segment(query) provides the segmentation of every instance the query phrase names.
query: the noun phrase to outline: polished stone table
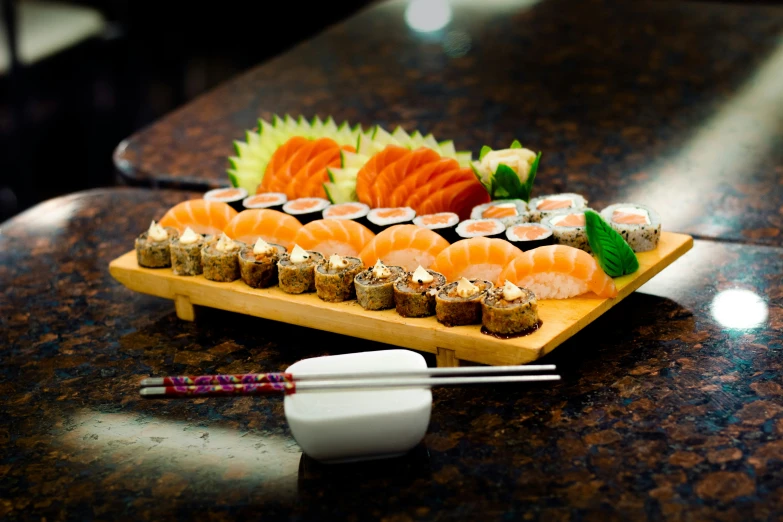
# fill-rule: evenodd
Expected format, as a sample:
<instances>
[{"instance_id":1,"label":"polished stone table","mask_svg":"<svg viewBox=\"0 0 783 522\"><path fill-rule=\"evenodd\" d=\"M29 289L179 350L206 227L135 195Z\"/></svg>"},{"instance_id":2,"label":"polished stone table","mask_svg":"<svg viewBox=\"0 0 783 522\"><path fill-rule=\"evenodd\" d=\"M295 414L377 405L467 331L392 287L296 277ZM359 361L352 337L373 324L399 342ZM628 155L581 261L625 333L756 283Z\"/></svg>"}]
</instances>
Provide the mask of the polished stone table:
<instances>
[{"instance_id":1,"label":"polished stone table","mask_svg":"<svg viewBox=\"0 0 783 522\"><path fill-rule=\"evenodd\" d=\"M429 432L422 444L404 458L350 465L322 465L302 455L285 423L281 399L223 398L171 401L139 399L138 382L146 376L279 370L304 357L377 349L385 346L239 315L202 309L196 323L177 320L171 302L131 292L109 277L108 261L131 249L134 237L170 206L192 195L184 192L117 189L81 193L46 202L0 226L0 412L0 519L7 520L358 520L712 520L780 520L783 514L783 250L776 247L698 240L690 252L542 361L556 364L563 380L554 384L436 389Z\"/></svg>"},{"instance_id":2,"label":"polished stone table","mask_svg":"<svg viewBox=\"0 0 783 522\"><path fill-rule=\"evenodd\" d=\"M697 236L783 246L783 75L783 45L783 6L700 2L621 2L549 0L453 0L450 24L436 33L419 33L406 24L405 2L380 3L281 56L230 81L125 140L114 153L117 166L133 183L188 186L202 190L229 183L225 174L233 140L241 138L260 116L269 119L274 114L334 116L335 120L432 132L440 139L454 139L457 147L477 152L484 143L499 149L518 137L526 146L544 152L536 193L566 191L583 193L596 209L624 199L657 207L669 229Z\"/></svg>"}]
</instances>

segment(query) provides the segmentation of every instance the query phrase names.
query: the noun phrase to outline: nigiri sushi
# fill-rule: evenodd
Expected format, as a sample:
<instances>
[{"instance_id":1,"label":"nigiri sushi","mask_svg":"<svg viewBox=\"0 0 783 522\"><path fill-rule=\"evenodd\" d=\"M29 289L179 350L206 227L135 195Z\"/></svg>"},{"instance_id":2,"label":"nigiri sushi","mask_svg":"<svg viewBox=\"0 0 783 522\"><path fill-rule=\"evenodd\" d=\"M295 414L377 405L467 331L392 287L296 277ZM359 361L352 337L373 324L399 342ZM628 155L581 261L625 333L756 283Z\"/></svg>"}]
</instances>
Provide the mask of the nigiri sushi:
<instances>
[{"instance_id":1,"label":"nigiri sushi","mask_svg":"<svg viewBox=\"0 0 783 522\"><path fill-rule=\"evenodd\" d=\"M458 241L442 251L436 258L431 269L441 273L450 281L455 281L463 277L467 279L481 279L491 281L496 281L502 270L515 258L522 255L522 251L505 240L482 237L475 237Z\"/></svg>"},{"instance_id":2,"label":"nigiri sushi","mask_svg":"<svg viewBox=\"0 0 783 522\"><path fill-rule=\"evenodd\" d=\"M302 227L295 236L294 242L306 250L319 251L325 258L335 254L342 256L356 257L375 236L368 228L354 221L349 220L323 219L310 222Z\"/></svg>"},{"instance_id":3,"label":"nigiri sushi","mask_svg":"<svg viewBox=\"0 0 783 522\"><path fill-rule=\"evenodd\" d=\"M242 242L249 245L254 245L259 238L263 239L266 243L280 244L288 249L292 247L294 237L302 225L297 219L287 214L272 209L248 209L237 214L226 226L224 231L229 238Z\"/></svg>"},{"instance_id":4,"label":"nigiri sushi","mask_svg":"<svg viewBox=\"0 0 783 522\"><path fill-rule=\"evenodd\" d=\"M210 201L202 199L196 199L180 203L170 209L160 221L160 226L176 228L181 233L185 232L185 228L190 227L195 233L220 236L228 223L237 215L237 211L226 203L218 201Z\"/></svg>"},{"instance_id":5,"label":"nigiri sushi","mask_svg":"<svg viewBox=\"0 0 783 522\"><path fill-rule=\"evenodd\" d=\"M499 287L509 280L517 286L531 289L538 299L563 299L573 297L591 291L601 298L609 298L617 296L617 290L613 281L601 268L595 259L584 251L566 245L550 245L533 249L523 253L510 262L497 279Z\"/></svg>"},{"instance_id":6,"label":"nigiri sushi","mask_svg":"<svg viewBox=\"0 0 783 522\"><path fill-rule=\"evenodd\" d=\"M395 225L383 231L373 238L361 252L359 256L362 260L365 266L373 266L379 258L384 264L390 265L401 266L407 271L413 271L418 266L429 267L440 253L449 246L448 242L436 232L413 225Z\"/></svg>"}]
</instances>

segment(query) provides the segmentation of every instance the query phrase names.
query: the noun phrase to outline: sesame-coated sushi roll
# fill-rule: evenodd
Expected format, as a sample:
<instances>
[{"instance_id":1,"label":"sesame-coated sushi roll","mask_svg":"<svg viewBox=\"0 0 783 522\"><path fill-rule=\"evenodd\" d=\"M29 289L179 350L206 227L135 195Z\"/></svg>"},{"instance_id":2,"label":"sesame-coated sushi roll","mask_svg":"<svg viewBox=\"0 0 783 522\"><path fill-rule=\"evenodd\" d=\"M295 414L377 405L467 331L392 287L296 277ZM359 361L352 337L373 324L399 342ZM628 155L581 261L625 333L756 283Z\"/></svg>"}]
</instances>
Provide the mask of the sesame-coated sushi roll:
<instances>
[{"instance_id":1,"label":"sesame-coated sushi roll","mask_svg":"<svg viewBox=\"0 0 783 522\"><path fill-rule=\"evenodd\" d=\"M242 204L245 209L267 209L281 211L283 206L288 200L286 194L275 192L268 192L253 195L246 198L242 201Z\"/></svg>"},{"instance_id":2,"label":"sesame-coated sushi roll","mask_svg":"<svg viewBox=\"0 0 783 522\"><path fill-rule=\"evenodd\" d=\"M172 239L170 247L172 269L174 274L185 276L194 276L203 273L201 251L207 239L200 234L195 233L190 227L186 227L184 233L179 237Z\"/></svg>"},{"instance_id":3,"label":"sesame-coated sushi roll","mask_svg":"<svg viewBox=\"0 0 783 522\"><path fill-rule=\"evenodd\" d=\"M148 268L163 268L171 266L171 257L170 248L171 240L179 236L177 229L170 227L163 227L154 221L152 221L149 229L142 233L135 241L135 247L137 258L137 262L140 266Z\"/></svg>"},{"instance_id":4,"label":"sesame-coated sushi roll","mask_svg":"<svg viewBox=\"0 0 783 522\"><path fill-rule=\"evenodd\" d=\"M499 219L471 219L463 221L456 227L456 232L459 239L466 239L474 237L503 238L506 227Z\"/></svg>"},{"instance_id":5,"label":"sesame-coated sushi roll","mask_svg":"<svg viewBox=\"0 0 783 522\"><path fill-rule=\"evenodd\" d=\"M470 219L498 219L506 225L529 221L528 207L526 201L519 199L508 199L506 200L497 200L474 207L471 213Z\"/></svg>"},{"instance_id":6,"label":"sesame-coated sushi roll","mask_svg":"<svg viewBox=\"0 0 783 522\"><path fill-rule=\"evenodd\" d=\"M573 247L583 250L588 253L592 253L588 240L586 229L586 224L584 212L591 209L586 208L577 210L563 210L552 213L542 221L542 224L551 227L554 237L555 243Z\"/></svg>"},{"instance_id":7,"label":"sesame-coated sushi roll","mask_svg":"<svg viewBox=\"0 0 783 522\"><path fill-rule=\"evenodd\" d=\"M344 203L333 204L325 208L322 212L323 219L329 219L352 220L369 227L369 223L367 217L370 211L370 207L366 204L359 202L348 202Z\"/></svg>"},{"instance_id":8,"label":"sesame-coated sushi roll","mask_svg":"<svg viewBox=\"0 0 783 522\"><path fill-rule=\"evenodd\" d=\"M522 250L525 251L542 246L554 244L554 237L552 227L539 223L522 223L508 227L505 233L507 240Z\"/></svg>"},{"instance_id":9,"label":"sesame-coated sushi roll","mask_svg":"<svg viewBox=\"0 0 783 522\"><path fill-rule=\"evenodd\" d=\"M452 243L460 239L456 233L456 228L459 223L459 217L456 213L450 212L441 212L443 213L429 214L418 216L413 219L413 224L417 226L429 229L439 234L450 243Z\"/></svg>"},{"instance_id":10,"label":"sesame-coated sushi roll","mask_svg":"<svg viewBox=\"0 0 783 522\"><path fill-rule=\"evenodd\" d=\"M315 251L306 251L295 244L290 254L284 254L278 262L278 282L279 286L284 292L292 294L298 294L315 291L315 267L323 261L323 256L319 253Z\"/></svg>"},{"instance_id":11,"label":"sesame-coated sushi roll","mask_svg":"<svg viewBox=\"0 0 783 522\"><path fill-rule=\"evenodd\" d=\"M541 222L553 212L572 209L583 209L587 207L587 201L582 195L571 193L563 193L544 196L537 198L531 199L528 205L530 216L529 222Z\"/></svg>"},{"instance_id":12,"label":"sesame-coated sushi roll","mask_svg":"<svg viewBox=\"0 0 783 522\"><path fill-rule=\"evenodd\" d=\"M354 282L356 276L365 269L360 258L332 254L325 262L318 265L315 269L315 286L318 297L326 302L338 302L350 300L356 298L356 292Z\"/></svg>"},{"instance_id":13,"label":"sesame-coated sushi roll","mask_svg":"<svg viewBox=\"0 0 783 522\"><path fill-rule=\"evenodd\" d=\"M362 272L357 275L354 281L356 292L357 300L362 307L367 310L381 310L394 308L395 304L394 299L393 285L405 272L403 268L398 266L385 266L379 258L373 267Z\"/></svg>"},{"instance_id":14,"label":"sesame-coated sushi roll","mask_svg":"<svg viewBox=\"0 0 783 522\"><path fill-rule=\"evenodd\" d=\"M656 248L660 239L661 227L660 216L652 209L645 206L629 203L620 203L609 206L600 213L605 221L625 239L634 252L643 252L652 250Z\"/></svg>"},{"instance_id":15,"label":"sesame-coated sushi roll","mask_svg":"<svg viewBox=\"0 0 783 522\"><path fill-rule=\"evenodd\" d=\"M519 287L506 280L504 286L489 290L481 302L482 314L482 331L500 337L510 337L530 333L538 328L541 323L537 310L537 302L535 294L528 289Z\"/></svg>"},{"instance_id":16,"label":"sesame-coated sushi roll","mask_svg":"<svg viewBox=\"0 0 783 522\"><path fill-rule=\"evenodd\" d=\"M281 245L272 243L268 243L260 237L253 246L247 245L240 250L238 259L239 259L241 279L244 283L253 288L265 288L276 285L278 281L278 273L277 264L281 256L286 254L286 249Z\"/></svg>"},{"instance_id":17,"label":"sesame-coated sushi roll","mask_svg":"<svg viewBox=\"0 0 783 522\"><path fill-rule=\"evenodd\" d=\"M230 282L240 278L240 269L238 257L238 253L245 244L232 240L223 233L217 241L213 240L206 243L202 249L202 258L203 274L206 279L218 282Z\"/></svg>"},{"instance_id":18,"label":"sesame-coated sushi roll","mask_svg":"<svg viewBox=\"0 0 783 522\"><path fill-rule=\"evenodd\" d=\"M327 208L331 203L327 200L322 198L312 197L307 197L291 200L285 203L282 208L283 212L293 216L299 220L303 225L315 220L321 219L323 210Z\"/></svg>"},{"instance_id":19,"label":"sesame-coated sushi roll","mask_svg":"<svg viewBox=\"0 0 783 522\"><path fill-rule=\"evenodd\" d=\"M413 272L409 272L401 276L394 285L394 293L395 307L398 314L404 317L427 317L435 314L435 296L439 288L447 282L444 275L434 271L425 269L420 266Z\"/></svg>"},{"instance_id":20,"label":"sesame-coated sushi roll","mask_svg":"<svg viewBox=\"0 0 783 522\"><path fill-rule=\"evenodd\" d=\"M377 234L390 227L396 225L407 224L411 224L416 216L416 211L409 207L394 207L392 208L378 208L370 210L367 219L370 230Z\"/></svg>"},{"instance_id":21,"label":"sesame-coated sushi roll","mask_svg":"<svg viewBox=\"0 0 783 522\"><path fill-rule=\"evenodd\" d=\"M209 201L217 201L226 203L231 206L234 210L239 211L243 210L243 200L249 196L245 189L231 187L229 188L220 188L208 191L204 194L203 199Z\"/></svg>"},{"instance_id":22,"label":"sesame-coated sushi roll","mask_svg":"<svg viewBox=\"0 0 783 522\"><path fill-rule=\"evenodd\" d=\"M493 286L491 282L478 279L469 280L463 277L459 281L450 283L440 288L436 296L436 316L438 321L447 326L454 326L476 324L481 323L481 300Z\"/></svg>"}]
</instances>

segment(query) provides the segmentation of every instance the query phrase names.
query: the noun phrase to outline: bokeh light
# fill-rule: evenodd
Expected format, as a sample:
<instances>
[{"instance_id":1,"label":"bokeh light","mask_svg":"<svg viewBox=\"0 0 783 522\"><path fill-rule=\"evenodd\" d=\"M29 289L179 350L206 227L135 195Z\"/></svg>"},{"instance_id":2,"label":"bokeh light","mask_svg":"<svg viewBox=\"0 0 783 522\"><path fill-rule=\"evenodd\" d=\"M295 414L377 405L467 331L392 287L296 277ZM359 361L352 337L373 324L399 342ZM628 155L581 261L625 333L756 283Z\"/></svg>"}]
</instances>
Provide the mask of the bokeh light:
<instances>
[{"instance_id":1,"label":"bokeh light","mask_svg":"<svg viewBox=\"0 0 783 522\"><path fill-rule=\"evenodd\" d=\"M710 310L713 318L724 327L732 329L749 329L761 327L766 323L768 316L768 306L762 297L752 291L744 289L728 289L718 293L712 301Z\"/></svg>"},{"instance_id":2,"label":"bokeh light","mask_svg":"<svg viewBox=\"0 0 783 522\"><path fill-rule=\"evenodd\" d=\"M408 26L412 29L419 32L433 32L441 30L448 25L452 17L452 8L447 0L411 0L405 11L405 20Z\"/></svg>"}]
</instances>

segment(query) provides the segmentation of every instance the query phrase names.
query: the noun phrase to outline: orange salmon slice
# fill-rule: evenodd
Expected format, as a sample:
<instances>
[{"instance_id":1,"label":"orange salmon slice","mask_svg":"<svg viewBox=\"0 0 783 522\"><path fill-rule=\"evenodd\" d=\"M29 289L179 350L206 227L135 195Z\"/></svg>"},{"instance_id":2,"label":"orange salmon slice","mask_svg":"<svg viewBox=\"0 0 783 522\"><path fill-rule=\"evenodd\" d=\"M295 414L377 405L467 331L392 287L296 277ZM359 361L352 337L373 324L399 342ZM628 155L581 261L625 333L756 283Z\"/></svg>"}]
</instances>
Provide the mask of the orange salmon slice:
<instances>
[{"instance_id":1,"label":"orange salmon slice","mask_svg":"<svg viewBox=\"0 0 783 522\"><path fill-rule=\"evenodd\" d=\"M431 215L429 216L425 216L421 218L421 222L426 225L439 225L443 224L444 225L449 223L450 219L450 215Z\"/></svg>"},{"instance_id":2,"label":"orange salmon slice","mask_svg":"<svg viewBox=\"0 0 783 522\"><path fill-rule=\"evenodd\" d=\"M518 215L516 206L509 206L493 205L488 208L483 212L482 217L485 218L495 218L514 217Z\"/></svg>"},{"instance_id":3,"label":"orange salmon slice","mask_svg":"<svg viewBox=\"0 0 783 522\"><path fill-rule=\"evenodd\" d=\"M344 216L356 213L361 211L365 207L358 205L344 204L339 206L330 207L328 214L330 216Z\"/></svg>"},{"instance_id":4,"label":"orange salmon slice","mask_svg":"<svg viewBox=\"0 0 783 522\"><path fill-rule=\"evenodd\" d=\"M612 217L612 221L616 223L623 224L647 224L647 220L645 216L633 213L628 213L620 211L614 210Z\"/></svg>"},{"instance_id":5,"label":"orange salmon slice","mask_svg":"<svg viewBox=\"0 0 783 522\"><path fill-rule=\"evenodd\" d=\"M241 190L234 188L232 189L227 189L213 193L212 196L215 198L230 198L235 197L241 195Z\"/></svg>"},{"instance_id":6,"label":"orange salmon slice","mask_svg":"<svg viewBox=\"0 0 783 522\"><path fill-rule=\"evenodd\" d=\"M531 240L536 240L545 237L548 231L545 227L531 226L518 226L513 228L512 229L512 235L513 235L520 239Z\"/></svg>"},{"instance_id":7,"label":"orange salmon slice","mask_svg":"<svg viewBox=\"0 0 783 522\"><path fill-rule=\"evenodd\" d=\"M319 203L316 201L301 200L299 201L295 201L289 204L289 209L297 211L303 211L312 208L317 207Z\"/></svg>"},{"instance_id":8,"label":"orange salmon slice","mask_svg":"<svg viewBox=\"0 0 783 522\"><path fill-rule=\"evenodd\" d=\"M276 196L267 194L260 194L262 195L251 196L247 201L248 204L257 204L272 203L278 201L280 197Z\"/></svg>"},{"instance_id":9,"label":"orange salmon slice","mask_svg":"<svg viewBox=\"0 0 783 522\"><path fill-rule=\"evenodd\" d=\"M376 215L381 218L387 219L388 218L404 217L408 215L404 210L400 209L389 209L387 210L380 210L376 212Z\"/></svg>"},{"instance_id":10,"label":"orange salmon slice","mask_svg":"<svg viewBox=\"0 0 783 522\"><path fill-rule=\"evenodd\" d=\"M585 226L585 218L584 214L570 214L556 223L556 226L565 227L576 227Z\"/></svg>"},{"instance_id":11,"label":"orange salmon slice","mask_svg":"<svg viewBox=\"0 0 783 522\"><path fill-rule=\"evenodd\" d=\"M573 205L571 200L552 199L546 199L539 202L536 208L539 210L546 211L560 209L569 208Z\"/></svg>"},{"instance_id":12,"label":"orange salmon slice","mask_svg":"<svg viewBox=\"0 0 783 522\"><path fill-rule=\"evenodd\" d=\"M466 232L471 233L491 233L497 230L495 223L488 221L479 221L481 222L472 223L466 227Z\"/></svg>"}]
</instances>

